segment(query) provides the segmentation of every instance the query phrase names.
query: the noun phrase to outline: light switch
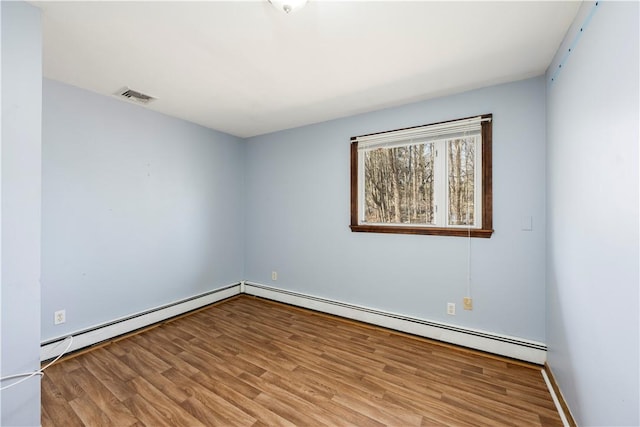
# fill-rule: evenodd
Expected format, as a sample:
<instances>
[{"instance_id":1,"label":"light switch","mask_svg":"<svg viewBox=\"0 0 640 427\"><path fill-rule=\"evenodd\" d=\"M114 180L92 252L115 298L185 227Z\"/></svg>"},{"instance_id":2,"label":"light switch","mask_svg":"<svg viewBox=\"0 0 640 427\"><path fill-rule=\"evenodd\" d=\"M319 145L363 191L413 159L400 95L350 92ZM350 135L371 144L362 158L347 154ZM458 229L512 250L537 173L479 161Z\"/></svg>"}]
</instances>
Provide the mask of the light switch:
<instances>
[{"instance_id":1,"label":"light switch","mask_svg":"<svg viewBox=\"0 0 640 427\"><path fill-rule=\"evenodd\" d=\"M524 231L532 231L532 217L530 216L523 216L521 219L521 230Z\"/></svg>"}]
</instances>

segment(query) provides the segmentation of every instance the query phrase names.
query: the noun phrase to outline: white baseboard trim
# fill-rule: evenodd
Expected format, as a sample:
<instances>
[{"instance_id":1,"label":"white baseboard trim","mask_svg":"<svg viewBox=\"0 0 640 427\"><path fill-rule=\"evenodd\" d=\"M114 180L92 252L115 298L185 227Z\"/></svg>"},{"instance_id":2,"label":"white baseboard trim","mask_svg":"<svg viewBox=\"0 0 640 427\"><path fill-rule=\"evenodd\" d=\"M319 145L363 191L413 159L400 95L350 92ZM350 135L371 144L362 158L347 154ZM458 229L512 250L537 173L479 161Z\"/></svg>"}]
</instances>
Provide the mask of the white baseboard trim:
<instances>
[{"instance_id":1,"label":"white baseboard trim","mask_svg":"<svg viewBox=\"0 0 640 427\"><path fill-rule=\"evenodd\" d=\"M570 427L570 425L565 414L562 406L557 396L548 376L544 368L543 370L542 368L541 373L554 403L559 414L564 427Z\"/></svg>"},{"instance_id":2,"label":"white baseboard trim","mask_svg":"<svg viewBox=\"0 0 640 427\"><path fill-rule=\"evenodd\" d=\"M546 362L546 345L542 343L458 326L411 317L298 293L250 282L243 282L244 293L293 305L368 323L415 335L491 353L541 365Z\"/></svg>"},{"instance_id":3,"label":"white baseboard trim","mask_svg":"<svg viewBox=\"0 0 640 427\"><path fill-rule=\"evenodd\" d=\"M88 347L113 338L151 325L205 306L239 294L241 293L241 284L237 283L205 293L171 303L99 325L49 340L41 344L40 355L40 361L49 360L59 355L66 345L63 341L69 335L74 336L69 352Z\"/></svg>"},{"instance_id":4,"label":"white baseboard trim","mask_svg":"<svg viewBox=\"0 0 640 427\"><path fill-rule=\"evenodd\" d=\"M40 356L41 362L58 356L65 347L64 339L71 334L74 338L69 352L88 347L225 299L243 293L318 311L436 340L542 365L546 362L546 345L542 343L448 324L411 317L299 293L255 283L244 281L186 299L178 301L49 340L41 344Z\"/></svg>"}]
</instances>

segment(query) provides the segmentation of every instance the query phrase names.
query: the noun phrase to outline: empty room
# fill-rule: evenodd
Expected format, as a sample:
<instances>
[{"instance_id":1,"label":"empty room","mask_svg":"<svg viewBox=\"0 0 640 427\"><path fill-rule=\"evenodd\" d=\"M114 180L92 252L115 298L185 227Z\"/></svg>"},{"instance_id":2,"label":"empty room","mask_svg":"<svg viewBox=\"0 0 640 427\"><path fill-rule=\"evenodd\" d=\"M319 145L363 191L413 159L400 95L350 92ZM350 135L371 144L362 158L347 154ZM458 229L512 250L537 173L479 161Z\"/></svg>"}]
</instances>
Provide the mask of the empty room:
<instances>
[{"instance_id":1,"label":"empty room","mask_svg":"<svg viewBox=\"0 0 640 427\"><path fill-rule=\"evenodd\" d=\"M201 1L4 1L0 2L1 83L0 208L1 299L0 426L640 426L640 240L639 236L640 54L640 3L607 1L499 2L275 0Z\"/></svg>"}]
</instances>

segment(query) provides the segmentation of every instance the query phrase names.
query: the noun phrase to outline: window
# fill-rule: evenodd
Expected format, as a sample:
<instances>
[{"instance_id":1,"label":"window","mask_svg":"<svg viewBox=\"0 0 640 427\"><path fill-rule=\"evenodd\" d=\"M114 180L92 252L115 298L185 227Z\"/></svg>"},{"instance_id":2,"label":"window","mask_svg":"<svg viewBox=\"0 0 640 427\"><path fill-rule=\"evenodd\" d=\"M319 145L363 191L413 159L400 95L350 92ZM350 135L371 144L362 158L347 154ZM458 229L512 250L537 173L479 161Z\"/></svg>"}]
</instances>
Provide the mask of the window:
<instances>
[{"instance_id":1,"label":"window","mask_svg":"<svg viewBox=\"0 0 640 427\"><path fill-rule=\"evenodd\" d=\"M482 237L489 238L492 233L492 114L475 117L355 137L351 137L351 229L355 232L395 233Z\"/></svg>"}]
</instances>

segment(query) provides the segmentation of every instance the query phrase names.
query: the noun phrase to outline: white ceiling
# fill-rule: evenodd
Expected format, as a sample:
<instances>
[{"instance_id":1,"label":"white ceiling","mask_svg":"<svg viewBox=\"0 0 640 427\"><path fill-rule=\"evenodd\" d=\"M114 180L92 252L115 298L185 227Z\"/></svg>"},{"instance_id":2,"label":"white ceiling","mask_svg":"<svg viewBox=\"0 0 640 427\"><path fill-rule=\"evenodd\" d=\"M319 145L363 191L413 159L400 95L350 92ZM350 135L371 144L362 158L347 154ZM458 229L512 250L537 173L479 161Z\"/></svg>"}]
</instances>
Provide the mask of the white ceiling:
<instances>
[{"instance_id":1,"label":"white ceiling","mask_svg":"<svg viewBox=\"0 0 640 427\"><path fill-rule=\"evenodd\" d=\"M287 16L264 1L157 2L32 2L43 10L44 76L108 96L125 86L159 98L145 107L241 137L247 137L389 107L543 74L579 8L579 2L510 2L338 1L312 0L303 8Z\"/></svg>"}]
</instances>

